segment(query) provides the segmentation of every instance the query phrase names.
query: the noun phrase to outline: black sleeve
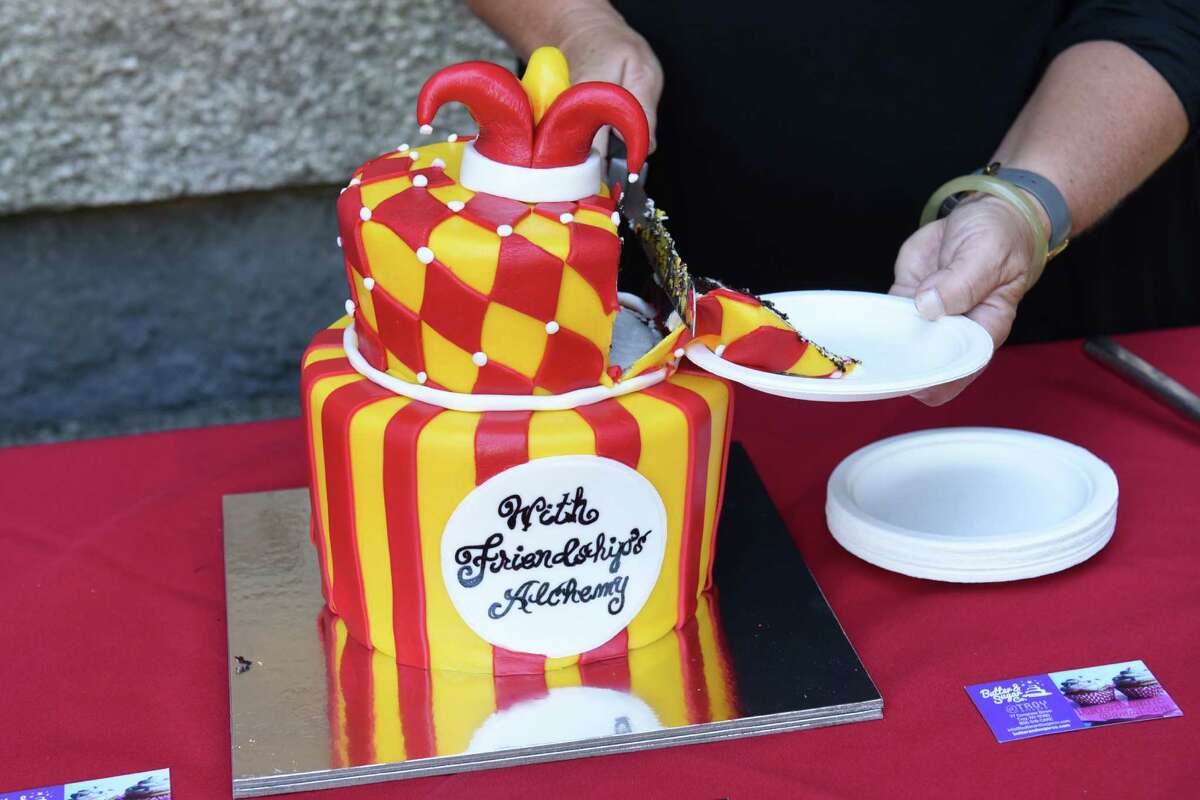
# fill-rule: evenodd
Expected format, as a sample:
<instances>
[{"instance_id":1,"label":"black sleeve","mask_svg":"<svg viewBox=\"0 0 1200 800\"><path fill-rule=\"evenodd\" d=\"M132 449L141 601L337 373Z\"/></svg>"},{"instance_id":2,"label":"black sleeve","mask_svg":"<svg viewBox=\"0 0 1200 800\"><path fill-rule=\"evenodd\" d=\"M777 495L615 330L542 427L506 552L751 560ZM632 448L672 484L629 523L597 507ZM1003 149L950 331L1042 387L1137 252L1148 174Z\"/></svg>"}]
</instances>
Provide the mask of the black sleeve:
<instances>
[{"instance_id":1,"label":"black sleeve","mask_svg":"<svg viewBox=\"0 0 1200 800\"><path fill-rule=\"evenodd\" d=\"M1053 36L1049 54L1051 58L1074 44L1096 40L1110 40L1124 44L1135 51L1160 73L1176 93L1184 107L1192 134L1200 132L1200 0L1085 0L1075 4Z\"/></svg>"}]
</instances>

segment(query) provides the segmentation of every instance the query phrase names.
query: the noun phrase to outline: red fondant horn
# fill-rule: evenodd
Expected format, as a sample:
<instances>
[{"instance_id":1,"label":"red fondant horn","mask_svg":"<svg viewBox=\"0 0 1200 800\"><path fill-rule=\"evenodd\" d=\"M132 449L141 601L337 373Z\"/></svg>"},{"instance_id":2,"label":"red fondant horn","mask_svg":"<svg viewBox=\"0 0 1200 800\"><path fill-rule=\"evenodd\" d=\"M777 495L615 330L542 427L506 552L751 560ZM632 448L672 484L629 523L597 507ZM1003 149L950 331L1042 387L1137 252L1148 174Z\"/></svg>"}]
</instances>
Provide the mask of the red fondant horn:
<instances>
[{"instance_id":1,"label":"red fondant horn","mask_svg":"<svg viewBox=\"0 0 1200 800\"><path fill-rule=\"evenodd\" d=\"M511 73L498 65L480 61L472 61L451 66L434 73L424 84L418 98L417 108L418 124L431 124L438 109L447 102L462 102L467 108L480 130L474 145L477 151L492 160L519 166L530 166L531 159L533 116L529 100L519 80Z\"/></svg>"},{"instance_id":2,"label":"red fondant horn","mask_svg":"<svg viewBox=\"0 0 1200 800\"><path fill-rule=\"evenodd\" d=\"M614 84L599 82L586 82L572 86L561 93L547 110L535 132L531 167L555 167L581 164L587 159L594 136L600 127L606 124L613 125L620 133L626 144L628 166L631 173L639 172L647 154L649 135L648 124L643 108L630 92Z\"/></svg>"}]
</instances>

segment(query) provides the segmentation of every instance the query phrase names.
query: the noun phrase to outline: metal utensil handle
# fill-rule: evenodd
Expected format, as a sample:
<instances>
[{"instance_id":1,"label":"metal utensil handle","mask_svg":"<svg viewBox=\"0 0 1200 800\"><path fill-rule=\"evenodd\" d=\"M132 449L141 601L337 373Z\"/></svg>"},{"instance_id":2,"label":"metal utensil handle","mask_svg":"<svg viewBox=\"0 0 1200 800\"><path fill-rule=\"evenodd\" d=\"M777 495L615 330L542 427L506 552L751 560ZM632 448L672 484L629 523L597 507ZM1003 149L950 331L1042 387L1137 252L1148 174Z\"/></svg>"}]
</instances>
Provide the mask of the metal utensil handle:
<instances>
[{"instance_id":1,"label":"metal utensil handle","mask_svg":"<svg viewBox=\"0 0 1200 800\"><path fill-rule=\"evenodd\" d=\"M1106 337L1096 337L1085 340L1084 350L1089 356L1130 380L1194 422L1200 423L1200 397L1180 383L1132 352Z\"/></svg>"}]
</instances>

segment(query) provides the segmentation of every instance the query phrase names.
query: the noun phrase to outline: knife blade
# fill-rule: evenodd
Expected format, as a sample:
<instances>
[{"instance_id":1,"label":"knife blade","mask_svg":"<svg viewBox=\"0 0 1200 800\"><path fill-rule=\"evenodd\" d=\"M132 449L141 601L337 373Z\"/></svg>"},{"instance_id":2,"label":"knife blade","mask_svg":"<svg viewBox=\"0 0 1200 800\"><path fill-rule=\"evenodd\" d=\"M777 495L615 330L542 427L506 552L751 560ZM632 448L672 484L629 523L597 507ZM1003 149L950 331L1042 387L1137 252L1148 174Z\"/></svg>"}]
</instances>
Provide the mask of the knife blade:
<instances>
[{"instance_id":1,"label":"knife blade","mask_svg":"<svg viewBox=\"0 0 1200 800\"><path fill-rule=\"evenodd\" d=\"M649 164L643 166L637 182L631 183L627 180L628 170L623 143L614 137L610 141L608 178L610 185L622 184L622 192L617 208L640 243L653 272L656 284L667 294L672 308L689 328L691 333L695 334L696 304L697 298L696 287L686 263L679 254L677 245L666 225L667 215L645 191Z\"/></svg>"}]
</instances>

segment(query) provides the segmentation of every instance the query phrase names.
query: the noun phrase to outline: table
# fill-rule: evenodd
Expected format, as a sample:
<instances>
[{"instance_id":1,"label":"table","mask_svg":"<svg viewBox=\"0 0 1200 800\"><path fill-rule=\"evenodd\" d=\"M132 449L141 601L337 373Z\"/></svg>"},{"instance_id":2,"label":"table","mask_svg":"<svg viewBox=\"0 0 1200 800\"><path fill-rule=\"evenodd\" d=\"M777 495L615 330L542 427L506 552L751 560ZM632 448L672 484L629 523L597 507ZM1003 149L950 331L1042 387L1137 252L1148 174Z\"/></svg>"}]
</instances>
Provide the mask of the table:
<instances>
[{"instance_id":1,"label":"table","mask_svg":"<svg viewBox=\"0 0 1200 800\"><path fill-rule=\"evenodd\" d=\"M885 698L884 721L714 744L315 793L318 799L607 796L714 798L918 796L1195 796L1200 767L1200 430L1084 357L1076 341L1004 349L974 386L949 406L930 410L909 399L854 405L796 403L739 390L735 435L746 445L808 563ZM0 533L7 576L0 591L4 612L0 752L0 791L169 766L178 799L228 797L230 768L220 496L302 485L308 480L300 421L282 421L0 450ZM960 586L921 581L882 571L847 554L828 535L823 514L825 480L840 458L871 441L904 431L954 425L1010 426L1051 434L1087 447L1114 467L1122 486L1118 524L1112 543L1085 565L1045 578L1000 585ZM1138 658L1144 659L1183 708L1184 717L998 745L961 687L986 680ZM1200 388L1200 327L1118 337L1122 343L1194 388Z\"/></svg>"}]
</instances>

